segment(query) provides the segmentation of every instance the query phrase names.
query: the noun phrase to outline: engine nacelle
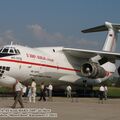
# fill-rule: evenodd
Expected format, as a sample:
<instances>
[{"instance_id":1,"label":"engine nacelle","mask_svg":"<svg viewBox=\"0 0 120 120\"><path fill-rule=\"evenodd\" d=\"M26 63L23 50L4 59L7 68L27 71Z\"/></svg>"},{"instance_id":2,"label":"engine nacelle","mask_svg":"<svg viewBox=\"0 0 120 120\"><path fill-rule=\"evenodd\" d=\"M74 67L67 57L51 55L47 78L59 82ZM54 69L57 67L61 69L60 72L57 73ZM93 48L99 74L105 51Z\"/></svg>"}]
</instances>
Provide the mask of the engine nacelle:
<instances>
[{"instance_id":1,"label":"engine nacelle","mask_svg":"<svg viewBox=\"0 0 120 120\"><path fill-rule=\"evenodd\" d=\"M120 65L118 68L118 73L120 77Z\"/></svg>"},{"instance_id":2,"label":"engine nacelle","mask_svg":"<svg viewBox=\"0 0 120 120\"><path fill-rule=\"evenodd\" d=\"M91 78L104 78L106 75L106 71L103 69L105 68L103 68L96 63L90 62L86 62L88 63L84 63L81 67L81 76Z\"/></svg>"}]
</instances>

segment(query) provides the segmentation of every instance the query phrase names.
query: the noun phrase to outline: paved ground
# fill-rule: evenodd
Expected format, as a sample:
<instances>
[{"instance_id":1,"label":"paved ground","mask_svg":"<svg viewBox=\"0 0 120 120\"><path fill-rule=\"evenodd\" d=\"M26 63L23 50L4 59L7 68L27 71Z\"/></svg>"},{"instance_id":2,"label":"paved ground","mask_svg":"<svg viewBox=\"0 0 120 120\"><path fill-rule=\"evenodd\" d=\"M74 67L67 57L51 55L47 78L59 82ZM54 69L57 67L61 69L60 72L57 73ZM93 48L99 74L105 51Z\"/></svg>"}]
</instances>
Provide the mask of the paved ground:
<instances>
[{"instance_id":1,"label":"paved ground","mask_svg":"<svg viewBox=\"0 0 120 120\"><path fill-rule=\"evenodd\" d=\"M50 114L52 113L56 113L54 114L58 116L56 117L35 117L0 117L0 120L39 120L37 119L42 120L120 120L120 99L109 99L102 104L99 104L97 98L74 98L73 100L62 97L54 97L52 102L46 101L48 102L38 101L35 102L37 103L29 103L27 99L28 98L24 99L25 110L29 110L36 108L38 111L38 109L45 110L43 109L51 110ZM0 109L5 108L5 110L10 109L10 107L13 103L14 102L13 98L9 97L1 97L0 100ZM18 103L18 105L17 108L19 108L20 107ZM14 109L14 110L18 111L16 110L18 109ZM38 98L36 99L38 100Z\"/></svg>"}]
</instances>

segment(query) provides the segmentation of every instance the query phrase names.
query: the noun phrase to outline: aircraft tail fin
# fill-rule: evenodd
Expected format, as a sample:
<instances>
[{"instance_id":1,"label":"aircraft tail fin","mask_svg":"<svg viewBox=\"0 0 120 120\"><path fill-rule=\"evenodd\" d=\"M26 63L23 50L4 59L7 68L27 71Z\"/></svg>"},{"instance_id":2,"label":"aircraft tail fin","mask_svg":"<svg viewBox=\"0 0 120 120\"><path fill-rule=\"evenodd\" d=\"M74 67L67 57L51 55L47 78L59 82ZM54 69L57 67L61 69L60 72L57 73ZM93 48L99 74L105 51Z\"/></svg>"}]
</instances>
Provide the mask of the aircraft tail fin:
<instances>
[{"instance_id":1,"label":"aircraft tail fin","mask_svg":"<svg viewBox=\"0 0 120 120\"><path fill-rule=\"evenodd\" d=\"M103 25L88 29L84 30L81 31L84 33L99 32L104 31L108 31L108 34L103 47L103 51L114 52L116 48L117 37L117 33L120 32L120 24L111 23L109 22L105 22L105 24Z\"/></svg>"}]
</instances>

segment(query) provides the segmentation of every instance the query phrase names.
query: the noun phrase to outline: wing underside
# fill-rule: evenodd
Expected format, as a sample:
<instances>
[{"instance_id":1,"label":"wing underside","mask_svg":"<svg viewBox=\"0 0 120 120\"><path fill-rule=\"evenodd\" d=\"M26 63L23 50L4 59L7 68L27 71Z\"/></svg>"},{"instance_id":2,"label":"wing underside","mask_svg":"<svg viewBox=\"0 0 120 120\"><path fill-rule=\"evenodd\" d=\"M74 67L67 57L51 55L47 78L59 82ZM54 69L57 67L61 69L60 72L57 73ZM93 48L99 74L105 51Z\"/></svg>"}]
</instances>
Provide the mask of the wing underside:
<instances>
[{"instance_id":1,"label":"wing underside","mask_svg":"<svg viewBox=\"0 0 120 120\"><path fill-rule=\"evenodd\" d=\"M112 62L116 60L120 60L120 54L118 53L107 52L101 51L87 50L83 49L79 49L67 48L63 48L63 51L68 54L75 57L80 58L91 59L89 58L93 57L97 55L101 55L99 56L107 58L109 61L113 61Z\"/></svg>"}]
</instances>

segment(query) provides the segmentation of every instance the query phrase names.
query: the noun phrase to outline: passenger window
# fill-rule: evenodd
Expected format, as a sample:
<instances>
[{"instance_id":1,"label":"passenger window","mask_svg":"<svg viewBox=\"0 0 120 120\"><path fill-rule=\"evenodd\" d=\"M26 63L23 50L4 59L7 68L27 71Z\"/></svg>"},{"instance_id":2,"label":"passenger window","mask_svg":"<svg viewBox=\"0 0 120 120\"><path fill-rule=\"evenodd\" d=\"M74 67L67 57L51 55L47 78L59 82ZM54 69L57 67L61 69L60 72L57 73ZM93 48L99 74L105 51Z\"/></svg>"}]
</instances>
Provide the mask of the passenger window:
<instances>
[{"instance_id":1,"label":"passenger window","mask_svg":"<svg viewBox=\"0 0 120 120\"><path fill-rule=\"evenodd\" d=\"M6 71L10 71L10 67L6 67Z\"/></svg>"}]
</instances>

